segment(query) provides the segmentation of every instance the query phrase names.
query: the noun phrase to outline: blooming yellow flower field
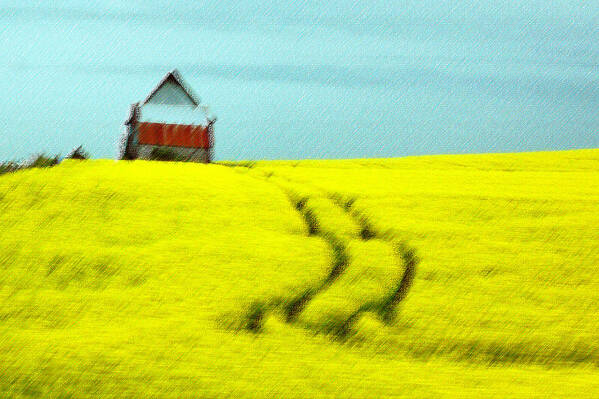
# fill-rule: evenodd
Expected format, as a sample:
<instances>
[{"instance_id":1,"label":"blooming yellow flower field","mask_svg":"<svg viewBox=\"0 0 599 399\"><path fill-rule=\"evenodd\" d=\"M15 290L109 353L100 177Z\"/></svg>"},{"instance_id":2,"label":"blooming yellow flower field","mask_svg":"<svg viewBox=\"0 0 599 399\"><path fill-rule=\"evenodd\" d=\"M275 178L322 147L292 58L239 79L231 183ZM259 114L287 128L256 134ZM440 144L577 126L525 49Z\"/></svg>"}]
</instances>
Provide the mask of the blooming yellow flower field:
<instances>
[{"instance_id":1,"label":"blooming yellow flower field","mask_svg":"<svg viewBox=\"0 0 599 399\"><path fill-rule=\"evenodd\" d=\"M207 165L150 162L66 161L52 169L33 169L0 176L0 396L57 398L306 397L598 397L599 383L599 150L561 152L413 157L398 159L326 161L277 161Z\"/></svg>"}]
</instances>

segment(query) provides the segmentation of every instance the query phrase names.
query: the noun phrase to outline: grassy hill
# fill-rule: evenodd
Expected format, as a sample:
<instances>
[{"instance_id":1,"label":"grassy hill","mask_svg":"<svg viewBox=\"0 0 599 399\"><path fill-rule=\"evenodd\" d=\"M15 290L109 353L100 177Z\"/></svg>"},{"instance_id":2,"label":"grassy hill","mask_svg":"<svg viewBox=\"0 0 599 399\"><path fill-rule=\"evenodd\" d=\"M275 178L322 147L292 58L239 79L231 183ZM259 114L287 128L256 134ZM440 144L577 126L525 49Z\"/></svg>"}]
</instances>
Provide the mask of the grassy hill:
<instances>
[{"instance_id":1,"label":"grassy hill","mask_svg":"<svg viewBox=\"0 0 599 399\"><path fill-rule=\"evenodd\" d=\"M66 161L54 168L23 170L0 178L0 396L58 398L304 397L597 397L599 385L599 150L543 153L414 157L398 159L326 161L291 161L204 165L154 162Z\"/></svg>"}]
</instances>

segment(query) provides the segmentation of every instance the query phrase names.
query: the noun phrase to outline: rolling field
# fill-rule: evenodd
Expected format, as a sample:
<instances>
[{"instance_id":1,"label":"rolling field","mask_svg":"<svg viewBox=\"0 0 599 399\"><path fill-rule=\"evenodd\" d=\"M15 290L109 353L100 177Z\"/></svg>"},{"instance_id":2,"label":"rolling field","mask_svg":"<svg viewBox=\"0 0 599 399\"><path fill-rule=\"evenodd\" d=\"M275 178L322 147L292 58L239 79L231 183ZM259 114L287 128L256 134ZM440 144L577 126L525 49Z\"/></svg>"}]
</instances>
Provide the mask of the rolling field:
<instances>
[{"instance_id":1,"label":"rolling field","mask_svg":"<svg viewBox=\"0 0 599 399\"><path fill-rule=\"evenodd\" d=\"M67 161L52 169L34 169L0 175L0 397L28 398L335 397L598 397L599 389L599 150L517 154L434 156L393 159L323 161L271 161L205 165L155 162Z\"/></svg>"}]
</instances>

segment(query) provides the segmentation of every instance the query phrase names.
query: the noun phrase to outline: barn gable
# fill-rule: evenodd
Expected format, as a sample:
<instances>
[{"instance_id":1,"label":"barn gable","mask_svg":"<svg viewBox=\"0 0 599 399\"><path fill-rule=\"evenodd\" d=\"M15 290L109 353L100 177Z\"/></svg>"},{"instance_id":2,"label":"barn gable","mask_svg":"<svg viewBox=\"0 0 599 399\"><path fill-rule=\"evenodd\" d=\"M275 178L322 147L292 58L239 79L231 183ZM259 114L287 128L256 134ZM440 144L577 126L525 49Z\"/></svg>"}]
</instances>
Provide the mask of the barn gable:
<instances>
[{"instance_id":1,"label":"barn gable","mask_svg":"<svg viewBox=\"0 0 599 399\"><path fill-rule=\"evenodd\" d=\"M144 101L142 105L148 104L163 105L176 105L197 107L200 103L200 100L193 94L188 86L184 82L176 70L173 70L166 75L152 91Z\"/></svg>"}]
</instances>

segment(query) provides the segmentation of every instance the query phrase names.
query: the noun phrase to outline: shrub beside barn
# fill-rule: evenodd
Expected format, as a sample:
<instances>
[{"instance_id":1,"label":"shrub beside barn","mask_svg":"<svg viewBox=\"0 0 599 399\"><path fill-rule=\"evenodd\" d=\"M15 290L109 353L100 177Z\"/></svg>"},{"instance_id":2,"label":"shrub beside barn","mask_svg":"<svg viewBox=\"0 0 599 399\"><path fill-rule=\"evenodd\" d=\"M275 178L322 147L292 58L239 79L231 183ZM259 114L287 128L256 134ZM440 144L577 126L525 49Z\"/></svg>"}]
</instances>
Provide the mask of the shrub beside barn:
<instances>
[{"instance_id":1,"label":"shrub beside barn","mask_svg":"<svg viewBox=\"0 0 599 399\"><path fill-rule=\"evenodd\" d=\"M216 118L210 115L207 106L201 105L200 100L185 82L176 69L166 74L145 100L131 105L129 115L125 123L125 130L120 143L120 159L168 159L199 162L211 162L214 142L214 124Z\"/></svg>"}]
</instances>

